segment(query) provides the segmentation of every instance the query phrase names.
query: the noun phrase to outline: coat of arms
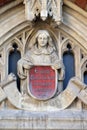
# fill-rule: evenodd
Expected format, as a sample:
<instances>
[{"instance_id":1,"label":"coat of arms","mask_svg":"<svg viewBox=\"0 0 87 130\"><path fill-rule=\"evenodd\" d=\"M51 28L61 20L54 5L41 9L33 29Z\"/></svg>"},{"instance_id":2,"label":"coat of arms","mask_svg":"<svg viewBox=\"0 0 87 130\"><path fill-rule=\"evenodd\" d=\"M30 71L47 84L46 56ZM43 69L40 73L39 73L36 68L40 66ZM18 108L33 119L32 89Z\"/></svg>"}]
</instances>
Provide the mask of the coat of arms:
<instances>
[{"instance_id":1,"label":"coat of arms","mask_svg":"<svg viewBox=\"0 0 87 130\"><path fill-rule=\"evenodd\" d=\"M35 66L31 68L29 72L28 89L29 94L34 97L40 100L45 100L50 98L54 96L56 91L57 85L57 75L56 70L53 69L49 66Z\"/></svg>"}]
</instances>

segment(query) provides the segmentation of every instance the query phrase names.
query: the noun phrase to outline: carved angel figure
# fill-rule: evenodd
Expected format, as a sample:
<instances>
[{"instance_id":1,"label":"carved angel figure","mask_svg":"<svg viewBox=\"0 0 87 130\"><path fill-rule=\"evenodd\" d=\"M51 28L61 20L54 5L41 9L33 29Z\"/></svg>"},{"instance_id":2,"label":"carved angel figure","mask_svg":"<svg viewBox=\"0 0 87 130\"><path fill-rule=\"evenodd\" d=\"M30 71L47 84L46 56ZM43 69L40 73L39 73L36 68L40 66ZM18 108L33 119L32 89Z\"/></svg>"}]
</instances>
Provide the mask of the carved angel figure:
<instances>
[{"instance_id":1,"label":"carved angel figure","mask_svg":"<svg viewBox=\"0 0 87 130\"><path fill-rule=\"evenodd\" d=\"M24 70L29 70L31 67L36 66L50 66L55 69L58 70L60 70L61 75L59 79L62 80L64 76L64 66L62 61L61 60L60 61L56 52L56 50L52 43L52 40L48 32L49 31L43 30L39 30L36 34L35 41L36 39L36 41L32 48L26 52L26 53L23 58L21 58L18 62L18 74L21 79L25 79L26 77L26 71Z\"/></svg>"}]
</instances>

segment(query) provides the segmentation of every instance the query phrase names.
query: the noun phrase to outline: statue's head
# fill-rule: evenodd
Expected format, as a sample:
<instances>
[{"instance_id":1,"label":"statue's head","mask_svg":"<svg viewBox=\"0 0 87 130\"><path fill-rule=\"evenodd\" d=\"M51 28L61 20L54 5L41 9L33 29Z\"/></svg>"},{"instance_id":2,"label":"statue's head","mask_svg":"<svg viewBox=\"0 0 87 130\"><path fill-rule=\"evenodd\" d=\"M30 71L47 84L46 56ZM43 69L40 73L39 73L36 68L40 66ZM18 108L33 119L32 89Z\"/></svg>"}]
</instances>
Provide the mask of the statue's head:
<instances>
[{"instance_id":1,"label":"statue's head","mask_svg":"<svg viewBox=\"0 0 87 130\"><path fill-rule=\"evenodd\" d=\"M48 32L49 31L43 30L39 30L36 34L35 39L36 37L36 42L34 43L42 47L47 46L52 46L51 42L52 44L52 40Z\"/></svg>"}]
</instances>

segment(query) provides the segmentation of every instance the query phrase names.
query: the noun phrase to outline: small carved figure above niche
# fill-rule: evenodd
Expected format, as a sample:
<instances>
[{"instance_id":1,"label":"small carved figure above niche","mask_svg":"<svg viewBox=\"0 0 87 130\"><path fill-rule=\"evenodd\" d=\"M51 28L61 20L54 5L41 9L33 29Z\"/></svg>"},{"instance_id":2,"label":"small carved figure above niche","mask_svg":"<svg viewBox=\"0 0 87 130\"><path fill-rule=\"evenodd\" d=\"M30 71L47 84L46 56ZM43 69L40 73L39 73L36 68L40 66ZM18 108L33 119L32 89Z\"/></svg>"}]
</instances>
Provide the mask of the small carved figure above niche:
<instances>
[{"instance_id":1,"label":"small carved figure above niche","mask_svg":"<svg viewBox=\"0 0 87 130\"><path fill-rule=\"evenodd\" d=\"M52 19L57 23L55 24L60 25L63 20L62 13L62 7L63 3L62 0L24 0L25 8L25 15L27 20L32 21L37 17L41 16L40 17L44 22L48 17L52 17Z\"/></svg>"}]
</instances>

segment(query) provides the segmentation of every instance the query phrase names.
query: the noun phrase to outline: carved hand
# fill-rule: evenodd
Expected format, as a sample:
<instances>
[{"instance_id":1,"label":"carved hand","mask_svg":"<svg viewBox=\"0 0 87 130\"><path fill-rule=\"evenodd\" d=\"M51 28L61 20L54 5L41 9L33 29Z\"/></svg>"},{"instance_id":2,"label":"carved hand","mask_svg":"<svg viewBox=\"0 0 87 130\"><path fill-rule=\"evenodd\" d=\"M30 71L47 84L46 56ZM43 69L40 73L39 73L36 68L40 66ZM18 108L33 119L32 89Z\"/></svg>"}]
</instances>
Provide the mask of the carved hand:
<instances>
[{"instance_id":1,"label":"carved hand","mask_svg":"<svg viewBox=\"0 0 87 130\"><path fill-rule=\"evenodd\" d=\"M65 70L66 69L62 68L61 67L59 75L59 79L57 80L62 80L60 81L64 80L65 76Z\"/></svg>"},{"instance_id":2,"label":"carved hand","mask_svg":"<svg viewBox=\"0 0 87 130\"><path fill-rule=\"evenodd\" d=\"M30 70L28 69L32 68L33 64L31 62L27 62L27 61L23 63L23 65L24 69Z\"/></svg>"},{"instance_id":3,"label":"carved hand","mask_svg":"<svg viewBox=\"0 0 87 130\"><path fill-rule=\"evenodd\" d=\"M18 75L21 79L25 79L26 78L26 74L24 73L23 60L19 60L17 64Z\"/></svg>"},{"instance_id":4,"label":"carved hand","mask_svg":"<svg viewBox=\"0 0 87 130\"><path fill-rule=\"evenodd\" d=\"M18 61L18 75L21 79L25 79L27 76L26 70L28 70L34 65L32 63L22 59Z\"/></svg>"},{"instance_id":5,"label":"carved hand","mask_svg":"<svg viewBox=\"0 0 87 130\"><path fill-rule=\"evenodd\" d=\"M53 64L54 65L52 65L54 69L61 69L63 64L60 60L56 60Z\"/></svg>"}]
</instances>

